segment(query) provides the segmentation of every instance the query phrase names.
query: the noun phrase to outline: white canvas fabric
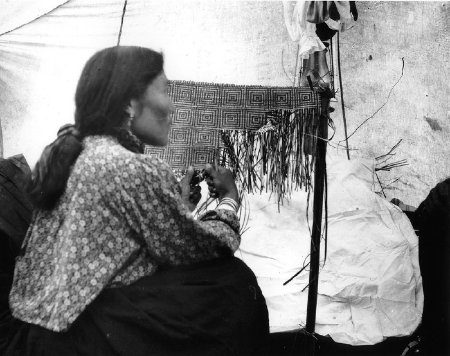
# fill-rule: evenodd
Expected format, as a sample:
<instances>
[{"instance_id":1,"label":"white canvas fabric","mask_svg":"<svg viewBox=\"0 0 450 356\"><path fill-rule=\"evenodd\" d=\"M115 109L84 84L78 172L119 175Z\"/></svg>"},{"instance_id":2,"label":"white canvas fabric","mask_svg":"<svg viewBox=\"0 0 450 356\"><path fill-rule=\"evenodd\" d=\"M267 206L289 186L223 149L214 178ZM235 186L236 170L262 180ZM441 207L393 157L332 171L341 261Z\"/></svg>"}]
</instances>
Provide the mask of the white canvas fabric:
<instances>
[{"instance_id":1,"label":"white canvas fabric","mask_svg":"<svg viewBox=\"0 0 450 356\"><path fill-rule=\"evenodd\" d=\"M58 128L64 124L73 121L75 88L84 63L96 50L116 44L123 4L122 2L76 0L67 2L45 15L40 17L39 13L46 13L57 3L52 3L50 7L33 7L25 21L31 21L33 17L37 19L0 37L0 87L1 91L0 108L4 142L4 155L9 156L19 153L23 153L32 167L38 158L44 147L55 139ZM12 30L17 27L17 22L11 21L9 26ZM10 1L2 7L8 9Z\"/></svg>"},{"instance_id":2,"label":"white canvas fabric","mask_svg":"<svg viewBox=\"0 0 450 356\"><path fill-rule=\"evenodd\" d=\"M29 0L1 0L0 3L2 11L0 13L0 34L5 34L25 25L54 10L61 5L69 1L67 0L43 0L39 1Z\"/></svg>"},{"instance_id":3,"label":"white canvas fabric","mask_svg":"<svg viewBox=\"0 0 450 356\"><path fill-rule=\"evenodd\" d=\"M321 248L322 257L319 281L316 330L320 335L330 335L334 341L354 345L371 345L383 341L386 337L410 335L420 323L423 305L423 293L418 258L418 239L407 217L395 206L373 192L374 164L370 161L349 160L329 156L327 160L328 172L328 207L329 221L327 258L324 263L324 241ZM282 206L278 214L276 201L266 194L249 196L250 221L249 228L242 237L241 249L235 254L244 260L255 272L268 304L271 333L296 330L306 324L308 268L286 286L282 284L309 262L310 238L308 225L312 224L312 199L310 205L309 221L306 217L306 192L296 192L289 203Z\"/></svg>"}]
</instances>

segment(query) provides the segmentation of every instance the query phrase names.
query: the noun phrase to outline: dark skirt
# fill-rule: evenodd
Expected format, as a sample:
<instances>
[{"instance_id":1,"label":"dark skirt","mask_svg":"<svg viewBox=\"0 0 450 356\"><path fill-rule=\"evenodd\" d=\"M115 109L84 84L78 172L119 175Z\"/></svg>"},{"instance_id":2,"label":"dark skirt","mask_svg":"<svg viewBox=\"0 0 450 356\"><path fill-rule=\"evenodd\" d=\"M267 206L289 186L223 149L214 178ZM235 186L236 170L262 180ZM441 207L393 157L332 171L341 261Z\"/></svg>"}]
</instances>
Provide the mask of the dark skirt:
<instances>
[{"instance_id":1,"label":"dark skirt","mask_svg":"<svg viewBox=\"0 0 450 356\"><path fill-rule=\"evenodd\" d=\"M269 331L267 306L253 272L241 261L235 257L226 259L184 267L162 270L151 276L143 278L129 286L104 290L84 311L67 332L58 333L17 320L12 323L6 355L198 355L259 355L265 346Z\"/></svg>"}]
</instances>

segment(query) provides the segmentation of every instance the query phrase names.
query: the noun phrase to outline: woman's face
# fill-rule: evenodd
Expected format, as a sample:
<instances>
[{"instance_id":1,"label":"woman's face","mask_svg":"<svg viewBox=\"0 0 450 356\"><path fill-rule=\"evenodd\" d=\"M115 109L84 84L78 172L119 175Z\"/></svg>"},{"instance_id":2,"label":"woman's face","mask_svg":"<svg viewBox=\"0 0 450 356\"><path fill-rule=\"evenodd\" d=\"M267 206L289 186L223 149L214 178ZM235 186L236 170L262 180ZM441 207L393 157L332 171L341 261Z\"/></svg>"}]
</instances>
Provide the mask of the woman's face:
<instances>
[{"instance_id":1,"label":"woman's face","mask_svg":"<svg viewBox=\"0 0 450 356\"><path fill-rule=\"evenodd\" d=\"M148 86L141 98L131 100L131 109L133 110L135 117L132 121L131 126L132 131L143 143L155 146L167 146L169 130L172 122L171 118L171 114L174 110L173 104L168 94L168 82L165 73L161 72Z\"/></svg>"}]
</instances>

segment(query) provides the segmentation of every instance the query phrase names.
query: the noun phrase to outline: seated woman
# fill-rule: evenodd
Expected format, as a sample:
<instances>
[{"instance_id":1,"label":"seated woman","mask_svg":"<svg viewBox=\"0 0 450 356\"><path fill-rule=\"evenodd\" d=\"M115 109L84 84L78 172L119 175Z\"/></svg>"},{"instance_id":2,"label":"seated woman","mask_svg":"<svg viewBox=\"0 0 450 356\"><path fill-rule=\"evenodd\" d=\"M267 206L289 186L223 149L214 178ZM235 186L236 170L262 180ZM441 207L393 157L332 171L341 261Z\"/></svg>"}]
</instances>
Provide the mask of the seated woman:
<instances>
[{"instance_id":1,"label":"seated woman","mask_svg":"<svg viewBox=\"0 0 450 356\"><path fill-rule=\"evenodd\" d=\"M11 320L11 315L9 307L9 294L13 280L15 257L19 254L22 241L29 226L32 214L32 206L26 194L26 188L31 177L31 170L23 155L19 154L5 159L0 157L0 206L9 208L4 208L0 209L0 355L5 345Z\"/></svg>"},{"instance_id":2,"label":"seated woman","mask_svg":"<svg viewBox=\"0 0 450 356\"><path fill-rule=\"evenodd\" d=\"M191 168L179 184L169 166L161 160L143 154L143 143L160 147L167 144L173 106L167 90L167 79L163 71L163 57L150 49L135 47L113 47L97 52L85 65L76 92L75 125L63 126L54 142L45 149L34 171L30 193L36 209L15 268L15 276L10 296L10 306L14 317L5 355L74 355L78 354L161 355L233 355L258 353L268 333L268 318L266 305L254 275L245 264L232 256L240 244L239 223L236 213L238 193L230 171L223 168L206 167L220 201L218 207L195 220L190 212L194 209L190 181L194 173Z\"/></svg>"},{"instance_id":3,"label":"seated woman","mask_svg":"<svg viewBox=\"0 0 450 356\"><path fill-rule=\"evenodd\" d=\"M450 331L450 178L446 178L432 189L426 198L413 213L409 215L413 226L416 230L419 237L419 259L421 272L423 280L424 298L424 305L422 322L419 328L418 333L421 339L420 348L424 355L450 355L450 341L449 337Z\"/></svg>"}]
</instances>

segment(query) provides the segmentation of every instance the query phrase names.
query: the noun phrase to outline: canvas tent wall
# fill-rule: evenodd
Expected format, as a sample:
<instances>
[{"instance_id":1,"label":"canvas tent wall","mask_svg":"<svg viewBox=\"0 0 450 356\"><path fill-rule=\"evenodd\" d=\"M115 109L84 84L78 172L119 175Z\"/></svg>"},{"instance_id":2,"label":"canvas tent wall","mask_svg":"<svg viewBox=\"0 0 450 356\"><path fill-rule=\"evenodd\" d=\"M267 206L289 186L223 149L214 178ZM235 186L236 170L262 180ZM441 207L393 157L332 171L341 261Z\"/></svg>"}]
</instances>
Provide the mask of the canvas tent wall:
<instances>
[{"instance_id":1,"label":"canvas tent wall","mask_svg":"<svg viewBox=\"0 0 450 356\"><path fill-rule=\"evenodd\" d=\"M417 205L437 182L447 177L450 163L450 108L448 103L450 66L445 55L450 51L447 2L357 2L359 19L356 26L341 36L342 68L349 134L366 118L377 114L350 139L354 157L373 157L387 152L399 139L403 139L396 156L409 160L409 165L386 175L386 182L402 177L394 186L399 190L387 190L388 198L396 196L413 205ZM116 44L124 1L50 0L41 1L23 0L0 0L0 112L4 137L4 156L23 152L32 166L43 147L52 140L58 127L73 119L73 95L78 76L85 61L95 50ZM165 53L167 74L173 79L234 83L239 84L291 85L295 66L296 44L291 42L284 25L282 3L277 1L196 1L128 0L121 43L149 46ZM340 105L335 105L336 111L332 116L337 125L336 142L343 138ZM393 85L401 77L402 57L405 62L403 77L391 92Z\"/></svg>"},{"instance_id":2,"label":"canvas tent wall","mask_svg":"<svg viewBox=\"0 0 450 356\"><path fill-rule=\"evenodd\" d=\"M73 99L77 80L82 67L89 56L98 49L116 44L119 31L124 1L92 1L70 1L27 25L0 37L1 55L0 74L2 81L1 113L4 132L5 157L17 153L24 153L32 166L43 147L54 138L56 130L63 124L72 121L74 108ZM168 78L222 83L273 85L289 85L291 79L283 72L292 70L289 66L293 59L288 52L296 48L285 41L282 13L277 2L268 2L263 4L256 2L229 2L129 1L123 27L121 43L146 46L163 51L166 63L165 67ZM259 26L254 26L255 19L263 19L272 16L271 21L257 22ZM11 22L10 28L17 26L17 22ZM228 25L233 18L233 27ZM272 26L275 21L280 26ZM5 24L2 30L8 30Z\"/></svg>"}]
</instances>

